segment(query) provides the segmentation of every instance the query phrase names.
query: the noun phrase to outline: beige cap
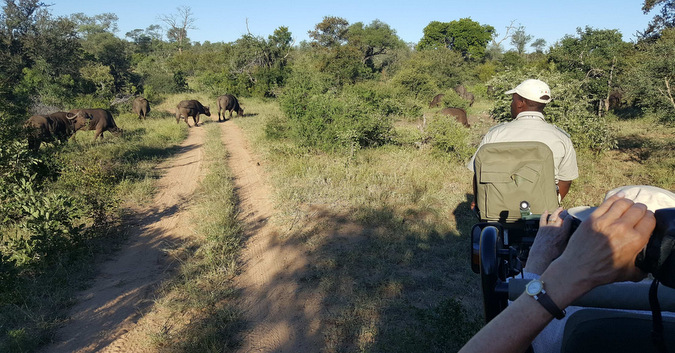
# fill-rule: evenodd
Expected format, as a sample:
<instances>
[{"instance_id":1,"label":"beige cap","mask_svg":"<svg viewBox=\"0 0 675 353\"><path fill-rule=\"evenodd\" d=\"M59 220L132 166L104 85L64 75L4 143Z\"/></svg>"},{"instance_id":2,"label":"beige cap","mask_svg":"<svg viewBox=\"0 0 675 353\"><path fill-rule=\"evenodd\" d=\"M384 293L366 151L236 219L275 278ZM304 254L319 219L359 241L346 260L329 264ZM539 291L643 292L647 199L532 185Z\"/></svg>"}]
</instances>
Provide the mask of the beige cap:
<instances>
[{"instance_id":1,"label":"beige cap","mask_svg":"<svg viewBox=\"0 0 675 353\"><path fill-rule=\"evenodd\" d=\"M511 90L505 92L505 94L512 94L516 93L520 96L529 100L541 103L548 103L552 100L549 86L544 82L540 80L536 79L527 79L521 83L515 88Z\"/></svg>"},{"instance_id":2,"label":"beige cap","mask_svg":"<svg viewBox=\"0 0 675 353\"><path fill-rule=\"evenodd\" d=\"M605 200L617 193L622 191L625 195L625 198L629 199L636 203L641 203L647 206L648 210L653 212L659 209L670 208L675 208L675 193L669 191L661 188L645 185L630 185L616 188L607 192L605 196ZM578 207L569 208L568 213L583 221L598 207L580 206Z\"/></svg>"}]
</instances>

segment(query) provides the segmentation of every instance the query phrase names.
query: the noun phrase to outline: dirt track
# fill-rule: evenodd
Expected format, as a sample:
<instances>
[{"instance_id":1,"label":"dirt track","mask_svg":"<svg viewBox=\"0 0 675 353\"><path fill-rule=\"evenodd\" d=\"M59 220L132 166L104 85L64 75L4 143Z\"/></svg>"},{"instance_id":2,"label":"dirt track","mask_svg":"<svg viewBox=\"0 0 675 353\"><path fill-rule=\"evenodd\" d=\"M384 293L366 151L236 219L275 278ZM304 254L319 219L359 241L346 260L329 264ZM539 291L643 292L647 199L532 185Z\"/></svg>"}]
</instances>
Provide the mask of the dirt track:
<instances>
[{"instance_id":1,"label":"dirt track","mask_svg":"<svg viewBox=\"0 0 675 353\"><path fill-rule=\"evenodd\" d=\"M42 352L154 352L149 336L166 323L167 318L153 311L153 305L156 288L166 277L174 265L164 250L194 234L188 213L189 201L205 172L202 168L205 133L203 128L192 128L177 155L159 166L166 174L159 180L159 192L152 207L140 211L133 221L133 230L123 248L103 264L91 288L79 294L67 325L56 333L56 343L44 348ZM319 299L314 295L301 289L297 280L307 263L300 246L279 241L279 232L267 222L274 213L270 191L262 169L247 148L247 143L240 129L231 120L220 124L223 140L230 154L229 164L235 176L236 191L241 202L240 213L245 231L245 243L241 258L242 273L234 281L241 292L241 308L248 325L242 336L241 352L315 352L320 350L319 316Z\"/></svg>"}]
</instances>

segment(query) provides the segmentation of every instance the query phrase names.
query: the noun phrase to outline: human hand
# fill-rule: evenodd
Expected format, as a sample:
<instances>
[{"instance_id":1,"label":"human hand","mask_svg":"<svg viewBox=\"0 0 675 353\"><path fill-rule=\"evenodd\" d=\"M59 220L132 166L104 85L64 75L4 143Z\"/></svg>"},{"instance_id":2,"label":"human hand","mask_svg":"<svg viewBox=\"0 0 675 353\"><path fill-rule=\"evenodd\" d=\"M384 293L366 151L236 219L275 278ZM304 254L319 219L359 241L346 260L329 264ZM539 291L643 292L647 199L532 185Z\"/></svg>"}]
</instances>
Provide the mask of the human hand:
<instances>
[{"instance_id":1,"label":"human hand","mask_svg":"<svg viewBox=\"0 0 675 353\"><path fill-rule=\"evenodd\" d=\"M634 203L630 200L623 198L623 194L618 194L609 198L604 202L583 222L570 238L566 249L556 262L560 265L569 276L566 280L570 285L577 286L579 290L585 292L597 286L618 281L638 281L646 275L635 266L635 259L637 255L646 245L655 226L655 219L653 214L644 204Z\"/></svg>"},{"instance_id":2,"label":"human hand","mask_svg":"<svg viewBox=\"0 0 675 353\"><path fill-rule=\"evenodd\" d=\"M541 215L538 231L533 244L530 249L527 261L524 270L528 272L541 275L553 260L560 256L564 251L570 236L572 218L561 206L550 214L546 211Z\"/></svg>"}]
</instances>

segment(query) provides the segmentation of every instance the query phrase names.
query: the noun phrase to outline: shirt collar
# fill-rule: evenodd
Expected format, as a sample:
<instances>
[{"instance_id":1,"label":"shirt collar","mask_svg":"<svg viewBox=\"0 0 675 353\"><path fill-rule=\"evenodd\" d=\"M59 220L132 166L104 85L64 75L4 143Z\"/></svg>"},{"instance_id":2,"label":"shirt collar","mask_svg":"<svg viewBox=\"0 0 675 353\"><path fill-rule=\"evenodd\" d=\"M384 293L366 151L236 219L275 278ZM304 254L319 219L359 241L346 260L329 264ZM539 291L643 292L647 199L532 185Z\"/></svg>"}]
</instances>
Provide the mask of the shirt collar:
<instances>
[{"instance_id":1,"label":"shirt collar","mask_svg":"<svg viewBox=\"0 0 675 353\"><path fill-rule=\"evenodd\" d=\"M520 113L519 113L515 119L513 120L517 120L522 119L522 120L529 119L537 119L537 118L545 122L546 121L544 116L543 113L535 111L525 111Z\"/></svg>"}]
</instances>

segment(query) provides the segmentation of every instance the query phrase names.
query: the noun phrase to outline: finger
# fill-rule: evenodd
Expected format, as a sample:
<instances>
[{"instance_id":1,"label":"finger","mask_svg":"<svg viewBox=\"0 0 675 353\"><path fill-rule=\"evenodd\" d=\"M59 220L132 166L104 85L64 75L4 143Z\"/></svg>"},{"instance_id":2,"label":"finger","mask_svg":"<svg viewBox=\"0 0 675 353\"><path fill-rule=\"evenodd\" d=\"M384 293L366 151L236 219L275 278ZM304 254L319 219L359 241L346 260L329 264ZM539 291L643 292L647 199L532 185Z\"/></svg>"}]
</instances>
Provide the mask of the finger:
<instances>
[{"instance_id":1,"label":"finger","mask_svg":"<svg viewBox=\"0 0 675 353\"><path fill-rule=\"evenodd\" d=\"M543 212L544 213L540 216L539 225L541 227L543 227L547 225L548 218L549 214L548 210L547 210Z\"/></svg>"},{"instance_id":2,"label":"finger","mask_svg":"<svg viewBox=\"0 0 675 353\"><path fill-rule=\"evenodd\" d=\"M613 201L610 206L603 215L599 217L611 222L618 219L622 219L622 221L626 221L623 218L625 213L630 210L634 203L633 201L625 198L620 198ZM634 217L636 222L639 217L637 218Z\"/></svg>"},{"instance_id":3,"label":"finger","mask_svg":"<svg viewBox=\"0 0 675 353\"><path fill-rule=\"evenodd\" d=\"M547 226L554 226L558 227L562 225L563 221L563 219L559 216L563 209L564 208L560 207L553 212L549 218Z\"/></svg>"},{"instance_id":4,"label":"finger","mask_svg":"<svg viewBox=\"0 0 675 353\"><path fill-rule=\"evenodd\" d=\"M618 200L623 199L626 195L622 192L620 192L616 194L607 199L594 210L589 217L589 218L596 219L602 216L609 211L609 210L614 203Z\"/></svg>"},{"instance_id":5,"label":"finger","mask_svg":"<svg viewBox=\"0 0 675 353\"><path fill-rule=\"evenodd\" d=\"M656 222L653 212L647 211L634 227L634 228L640 235L640 236L645 238L645 245L654 230Z\"/></svg>"},{"instance_id":6,"label":"finger","mask_svg":"<svg viewBox=\"0 0 675 353\"><path fill-rule=\"evenodd\" d=\"M647 211L647 207L643 204L639 203L631 204L620 216L619 221L624 224L629 226L632 228L642 219Z\"/></svg>"}]
</instances>

